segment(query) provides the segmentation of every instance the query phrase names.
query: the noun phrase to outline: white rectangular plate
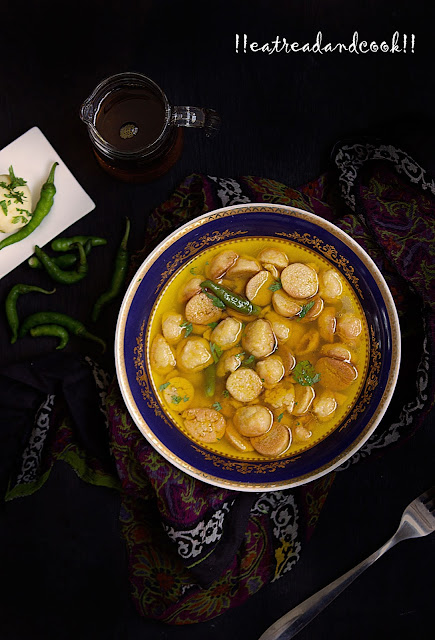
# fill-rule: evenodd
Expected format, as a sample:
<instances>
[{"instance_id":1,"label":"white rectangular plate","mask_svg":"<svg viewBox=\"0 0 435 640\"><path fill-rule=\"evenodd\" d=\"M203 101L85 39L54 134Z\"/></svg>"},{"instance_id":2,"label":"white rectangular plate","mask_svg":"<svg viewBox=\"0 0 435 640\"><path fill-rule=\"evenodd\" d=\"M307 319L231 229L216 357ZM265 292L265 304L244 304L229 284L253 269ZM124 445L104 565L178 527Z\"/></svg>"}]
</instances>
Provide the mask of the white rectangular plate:
<instances>
[{"instance_id":1,"label":"white rectangular plate","mask_svg":"<svg viewBox=\"0 0 435 640\"><path fill-rule=\"evenodd\" d=\"M48 176L54 162L58 162L55 173L55 180L56 192L52 209L37 228L26 238L0 250L0 278L8 273L33 254L35 245L42 247L67 228L95 208L95 204L77 181L38 127L33 127L0 151L0 174L8 174L9 166L13 166L15 175L26 180L32 194L32 206L35 207L39 199L41 188ZM0 241L9 234L0 233Z\"/></svg>"}]
</instances>

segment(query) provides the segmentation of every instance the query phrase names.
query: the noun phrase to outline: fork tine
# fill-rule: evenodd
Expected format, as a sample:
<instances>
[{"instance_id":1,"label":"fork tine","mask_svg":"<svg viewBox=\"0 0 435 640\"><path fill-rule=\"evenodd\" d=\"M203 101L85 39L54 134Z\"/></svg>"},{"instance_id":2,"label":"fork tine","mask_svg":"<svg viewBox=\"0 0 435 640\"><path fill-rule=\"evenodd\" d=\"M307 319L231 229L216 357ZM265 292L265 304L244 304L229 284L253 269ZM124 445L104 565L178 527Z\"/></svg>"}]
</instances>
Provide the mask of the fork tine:
<instances>
[{"instance_id":1,"label":"fork tine","mask_svg":"<svg viewBox=\"0 0 435 640\"><path fill-rule=\"evenodd\" d=\"M422 501L423 506L428 510L430 514L435 516L435 498L431 498L433 499L427 499L426 501Z\"/></svg>"},{"instance_id":2,"label":"fork tine","mask_svg":"<svg viewBox=\"0 0 435 640\"><path fill-rule=\"evenodd\" d=\"M435 487L433 487L427 491L420 496L419 499L426 508L431 512L433 512L435 504Z\"/></svg>"}]
</instances>

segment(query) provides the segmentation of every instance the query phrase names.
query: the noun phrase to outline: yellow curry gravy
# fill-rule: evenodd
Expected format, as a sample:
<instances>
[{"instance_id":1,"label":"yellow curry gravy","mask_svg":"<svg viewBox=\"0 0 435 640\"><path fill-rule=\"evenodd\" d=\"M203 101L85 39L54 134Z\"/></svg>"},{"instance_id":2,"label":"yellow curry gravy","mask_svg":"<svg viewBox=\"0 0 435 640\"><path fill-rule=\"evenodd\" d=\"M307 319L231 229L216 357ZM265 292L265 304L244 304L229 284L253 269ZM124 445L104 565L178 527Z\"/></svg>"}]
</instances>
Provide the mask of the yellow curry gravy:
<instances>
[{"instance_id":1,"label":"yellow curry gravy","mask_svg":"<svg viewBox=\"0 0 435 640\"><path fill-rule=\"evenodd\" d=\"M147 358L153 386L166 414L190 438L210 450L239 459L268 459L282 455L294 455L320 442L342 422L356 402L366 376L368 361L368 330L362 307L348 282L330 262L308 249L290 241L259 237L235 240L222 243L199 254L174 275L156 301L148 327L147 342ZM256 315L245 316L227 308L218 310L219 319L201 324L186 319L186 299L193 298L189 287L209 278L212 267L224 256L232 253L238 255L238 263L254 264L253 272L228 268L222 273L215 270L213 281L245 297L247 290L259 308ZM272 424L284 426L289 435L287 445L277 453L262 453L250 444L256 442L238 416L255 412L260 407L265 407L264 415L273 416ZM286 368L285 375L277 381L268 384L264 376L269 374L262 361L273 362L262 355L256 357L245 347L250 345L244 334L251 323L260 318L274 328L274 345L269 356L275 356L274 365L284 358ZM298 274L297 266L284 272L282 263L272 264L258 258L263 255L269 260L271 250L286 255L288 265L307 265L317 277L318 285L316 294L304 280L300 289L290 291L300 297L292 298L283 288L286 275ZM241 360L237 370L249 369L258 374L262 390L254 390L255 397L243 395L251 383L248 374L249 384L238 373L242 396L234 397L229 375L222 363L231 350ZM201 432L190 428L192 421L187 422L189 409L213 409L218 427L215 440L210 442ZM224 345L223 349L213 343L213 329L227 317L239 319L241 328L236 344ZM198 354L198 347L211 354L207 366L201 365L189 370L180 355L191 340L192 358ZM300 310L292 317L282 316L275 308L281 309L278 295L271 299L275 291L279 292ZM163 335L163 321L169 317L177 332L167 342ZM279 405L282 387L294 393L294 403ZM261 282L262 276L247 284L258 273L267 271L271 276L263 274L267 287L260 287L257 296L251 282ZM212 363L214 370L215 390L211 397L206 369ZM328 291L328 282L332 276L333 283L340 282L339 293ZM330 365L341 374L343 369L344 380L330 375ZM237 446L238 423L242 425L242 446ZM176 390L169 382L174 379L186 381ZM157 345L163 346L163 363L156 354ZM309 377L300 379L300 371L306 373L308 367ZM307 406L307 394L315 394ZM361 330L352 333L355 323ZM349 335L346 323L349 319L351 327ZM195 295L205 292L197 287ZM172 388L176 391L171 396L167 390ZM347 374L356 371L355 379ZM236 447L232 435L236 434Z\"/></svg>"}]
</instances>

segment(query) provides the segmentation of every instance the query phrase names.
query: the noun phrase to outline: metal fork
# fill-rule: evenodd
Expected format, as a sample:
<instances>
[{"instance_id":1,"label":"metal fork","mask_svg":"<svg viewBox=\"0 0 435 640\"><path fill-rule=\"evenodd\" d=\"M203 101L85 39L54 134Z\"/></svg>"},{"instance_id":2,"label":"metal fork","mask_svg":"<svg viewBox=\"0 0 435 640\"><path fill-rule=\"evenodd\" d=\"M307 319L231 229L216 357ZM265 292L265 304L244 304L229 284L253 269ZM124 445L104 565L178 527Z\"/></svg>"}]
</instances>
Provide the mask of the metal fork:
<instances>
[{"instance_id":1,"label":"metal fork","mask_svg":"<svg viewBox=\"0 0 435 640\"><path fill-rule=\"evenodd\" d=\"M261 636L258 640L288 640L292 638L332 602L349 585L381 556L399 542L406 539L425 536L435 531L435 488L434 486L409 504L404 511L397 531L385 544L355 567L303 602L272 624Z\"/></svg>"}]
</instances>

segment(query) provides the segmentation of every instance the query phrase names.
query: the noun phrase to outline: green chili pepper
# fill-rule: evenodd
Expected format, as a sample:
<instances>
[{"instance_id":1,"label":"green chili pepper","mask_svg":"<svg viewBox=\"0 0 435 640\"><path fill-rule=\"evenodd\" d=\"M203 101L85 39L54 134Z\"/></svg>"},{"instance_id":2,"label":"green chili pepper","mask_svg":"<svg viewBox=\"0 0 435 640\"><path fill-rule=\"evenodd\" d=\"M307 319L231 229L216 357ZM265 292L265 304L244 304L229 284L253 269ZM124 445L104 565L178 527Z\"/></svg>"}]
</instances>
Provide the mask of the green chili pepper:
<instances>
[{"instance_id":1,"label":"green chili pepper","mask_svg":"<svg viewBox=\"0 0 435 640\"><path fill-rule=\"evenodd\" d=\"M60 255L53 258L53 262L61 269L67 269L73 267L77 262L77 255L70 253L67 253ZM29 266L34 269L44 269L43 265L39 259L34 255L27 260Z\"/></svg>"},{"instance_id":2,"label":"green chili pepper","mask_svg":"<svg viewBox=\"0 0 435 640\"><path fill-rule=\"evenodd\" d=\"M94 305L91 317L94 323L98 318L102 307L110 302L120 294L126 278L128 266L128 255L127 246L130 229L130 222L129 218L126 218L126 225L125 232L115 258L115 264L109 289L100 295Z\"/></svg>"},{"instance_id":3,"label":"green chili pepper","mask_svg":"<svg viewBox=\"0 0 435 640\"><path fill-rule=\"evenodd\" d=\"M78 260L78 253L62 253L61 255L57 255L52 258L53 262L62 269L69 269L75 266ZM31 268L40 269L44 268L42 264L38 258L34 255L28 259L28 264ZM88 256L92 248L92 242L89 242L90 237L85 243L82 243L84 247L86 255ZM84 235L83 238L87 238Z\"/></svg>"},{"instance_id":4,"label":"green chili pepper","mask_svg":"<svg viewBox=\"0 0 435 640\"><path fill-rule=\"evenodd\" d=\"M78 243L75 245L71 245L72 247L76 246L78 250L79 258L77 269L72 271L62 270L54 261L54 259L49 256L39 247L35 244L35 254L40 261L51 278L57 282L64 284L72 284L80 281L88 274L88 266L86 252L82 244Z\"/></svg>"},{"instance_id":5,"label":"green chili pepper","mask_svg":"<svg viewBox=\"0 0 435 640\"><path fill-rule=\"evenodd\" d=\"M68 342L69 338L69 334L67 330L63 327L59 325L53 324L43 324L31 328L30 333L32 337L49 336L57 337L60 339L58 344L56 347L57 350L64 348Z\"/></svg>"},{"instance_id":6,"label":"green chili pepper","mask_svg":"<svg viewBox=\"0 0 435 640\"><path fill-rule=\"evenodd\" d=\"M216 377L216 367L214 363L205 368L205 395L208 397L213 397L215 393Z\"/></svg>"},{"instance_id":7,"label":"green chili pepper","mask_svg":"<svg viewBox=\"0 0 435 640\"><path fill-rule=\"evenodd\" d=\"M68 251L71 247L71 245L79 243L85 246L90 241L90 247L102 246L107 244L107 240L101 237L93 236L76 235L71 237L65 237L54 239L51 243L51 249L58 252L63 252Z\"/></svg>"},{"instance_id":8,"label":"green chili pepper","mask_svg":"<svg viewBox=\"0 0 435 640\"><path fill-rule=\"evenodd\" d=\"M226 306L243 314L252 315L259 313L260 309L257 305L255 305L247 299L235 293L223 286L217 284L210 280L205 280L200 285L203 290L208 289L220 300L225 303Z\"/></svg>"},{"instance_id":9,"label":"green chili pepper","mask_svg":"<svg viewBox=\"0 0 435 640\"><path fill-rule=\"evenodd\" d=\"M23 337L34 327L45 324L54 324L59 325L68 330L71 334L91 340L95 341L101 345L104 353L106 346L105 341L89 332L83 323L75 319L68 315L58 312L44 311L35 313L25 318L19 330L19 337Z\"/></svg>"},{"instance_id":10,"label":"green chili pepper","mask_svg":"<svg viewBox=\"0 0 435 640\"><path fill-rule=\"evenodd\" d=\"M22 240L32 233L39 225L52 208L56 188L54 184L54 175L56 167L59 163L55 162L52 167L46 182L42 186L40 194L40 198L29 222L23 227L0 242L0 250L7 246Z\"/></svg>"},{"instance_id":11,"label":"green chili pepper","mask_svg":"<svg viewBox=\"0 0 435 640\"><path fill-rule=\"evenodd\" d=\"M50 291L36 286L23 284L17 284L11 288L6 298L5 307L7 319L12 333L11 342L12 344L16 342L18 334L19 324L19 320L16 306L18 298L20 295L32 292L38 292L46 294L53 294L56 290L54 289Z\"/></svg>"}]
</instances>

